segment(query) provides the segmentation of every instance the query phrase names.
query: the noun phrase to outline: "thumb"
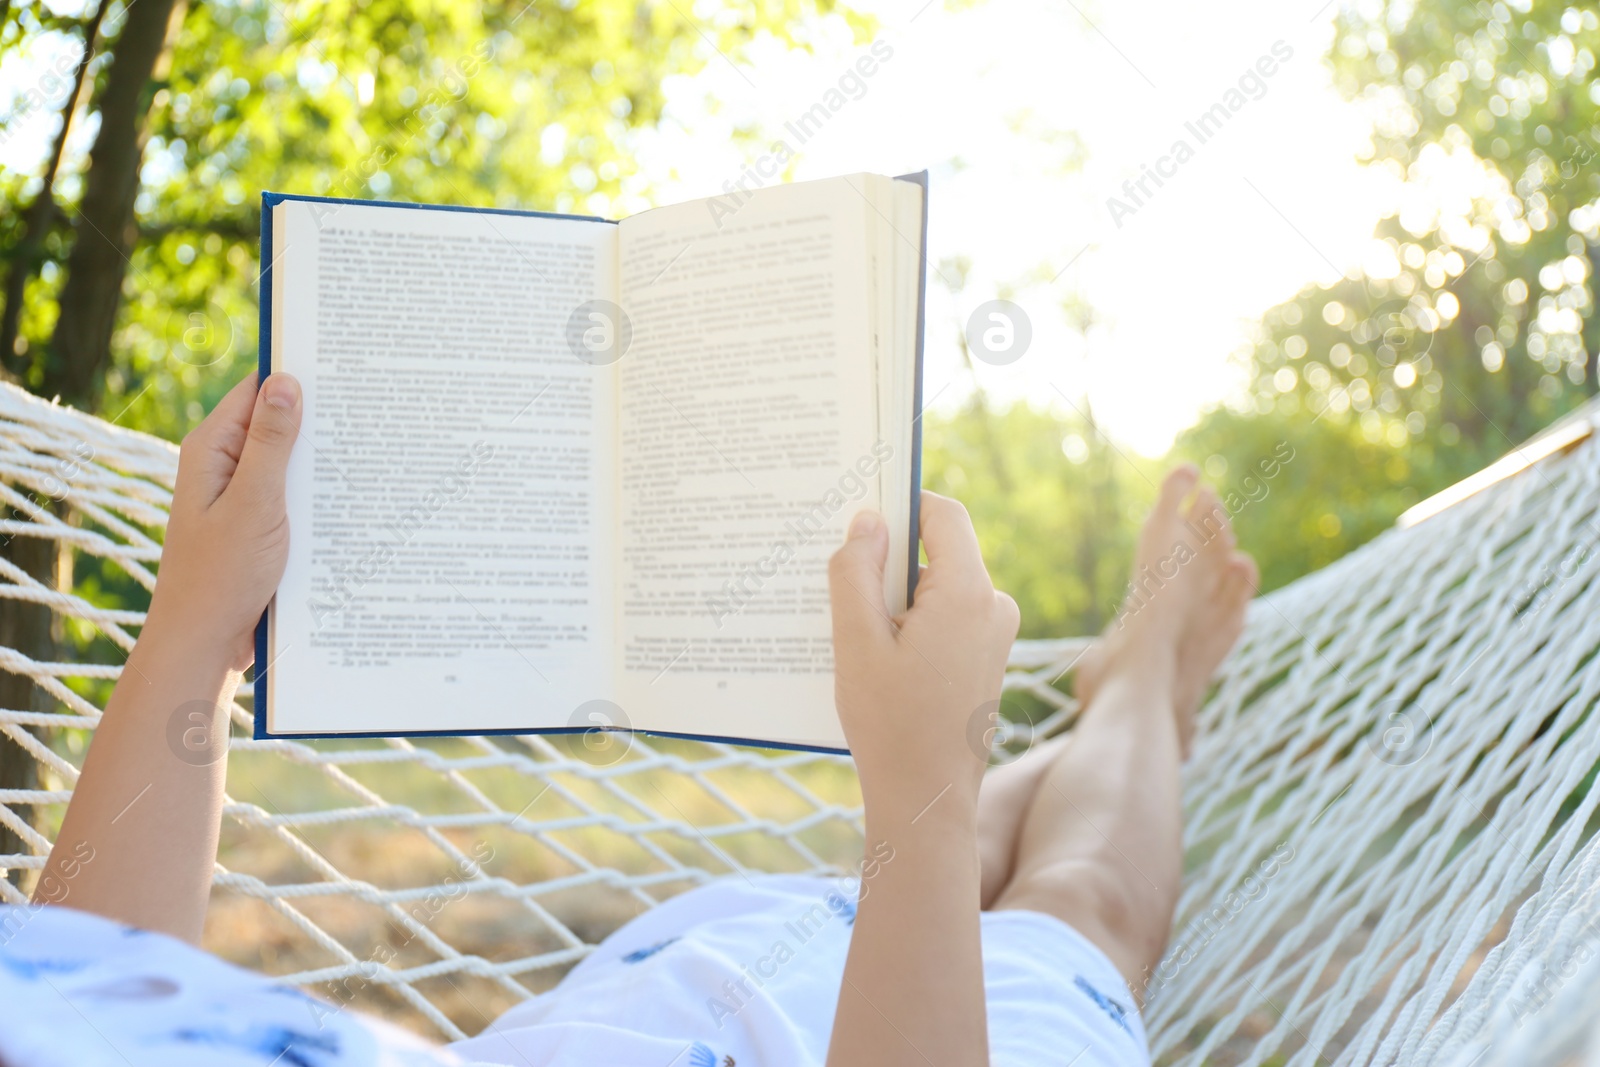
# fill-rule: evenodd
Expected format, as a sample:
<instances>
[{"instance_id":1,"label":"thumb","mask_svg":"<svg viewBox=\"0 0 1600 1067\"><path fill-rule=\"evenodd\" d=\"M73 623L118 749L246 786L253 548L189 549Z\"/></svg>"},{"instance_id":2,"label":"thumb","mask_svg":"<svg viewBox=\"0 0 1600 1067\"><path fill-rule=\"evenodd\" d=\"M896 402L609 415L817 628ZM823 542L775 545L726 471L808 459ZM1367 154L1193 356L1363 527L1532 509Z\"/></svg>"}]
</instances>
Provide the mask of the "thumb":
<instances>
[{"instance_id":1,"label":"thumb","mask_svg":"<svg viewBox=\"0 0 1600 1067\"><path fill-rule=\"evenodd\" d=\"M857 643L879 641L890 630L891 618L884 600L884 568L888 552L888 531L882 517L874 511L866 510L858 513L852 521L845 544L834 553L829 563L829 580L835 648L848 647Z\"/></svg>"},{"instance_id":2,"label":"thumb","mask_svg":"<svg viewBox=\"0 0 1600 1067\"><path fill-rule=\"evenodd\" d=\"M239 506L277 511L283 508L286 467L301 424L303 407L301 390L297 380L287 374L275 373L267 378L258 392L251 415L246 440L235 472L226 492Z\"/></svg>"}]
</instances>

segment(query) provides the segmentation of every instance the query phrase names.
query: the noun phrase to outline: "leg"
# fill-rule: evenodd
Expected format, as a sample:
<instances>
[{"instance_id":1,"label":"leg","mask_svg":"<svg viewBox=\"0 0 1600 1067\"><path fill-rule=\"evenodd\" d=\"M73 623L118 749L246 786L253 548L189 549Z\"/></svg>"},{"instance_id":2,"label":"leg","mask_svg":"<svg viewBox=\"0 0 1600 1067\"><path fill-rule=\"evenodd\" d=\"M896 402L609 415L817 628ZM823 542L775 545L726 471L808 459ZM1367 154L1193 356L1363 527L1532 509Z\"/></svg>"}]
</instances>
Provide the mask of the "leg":
<instances>
[{"instance_id":1,"label":"leg","mask_svg":"<svg viewBox=\"0 0 1600 1067\"><path fill-rule=\"evenodd\" d=\"M1170 474L1140 541L1133 590L1121 616L1096 651L1090 671L1093 695L1071 739L1042 775L1016 841L1015 871L993 906L1040 911L1061 918L1106 952L1136 991L1164 949L1182 878L1180 770L1198 698L1220 659L1236 639L1255 580L1254 564L1236 552L1221 506L1209 489L1201 489L1185 517L1180 507L1197 482L1192 468Z\"/></svg>"},{"instance_id":2,"label":"leg","mask_svg":"<svg viewBox=\"0 0 1600 1067\"><path fill-rule=\"evenodd\" d=\"M1045 773L1067 741L1066 736L1057 736L1034 746L1013 762L991 768L984 777L978 800L977 827L981 868L981 908L990 909L1013 874L1019 836L1030 803Z\"/></svg>"},{"instance_id":3,"label":"leg","mask_svg":"<svg viewBox=\"0 0 1600 1067\"><path fill-rule=\"evenodd\" d=\"M994 908L1035 910L1061 918L1108 954L1132 987L1139 990L1164 949L1181 882L1180 741L1170 695L1144 679L1117 674L1106 679L1097 700L1074 731L1073 740L1042 776L1018 837L1015 873L995 901Z\"/></svg>"}]
</instances>

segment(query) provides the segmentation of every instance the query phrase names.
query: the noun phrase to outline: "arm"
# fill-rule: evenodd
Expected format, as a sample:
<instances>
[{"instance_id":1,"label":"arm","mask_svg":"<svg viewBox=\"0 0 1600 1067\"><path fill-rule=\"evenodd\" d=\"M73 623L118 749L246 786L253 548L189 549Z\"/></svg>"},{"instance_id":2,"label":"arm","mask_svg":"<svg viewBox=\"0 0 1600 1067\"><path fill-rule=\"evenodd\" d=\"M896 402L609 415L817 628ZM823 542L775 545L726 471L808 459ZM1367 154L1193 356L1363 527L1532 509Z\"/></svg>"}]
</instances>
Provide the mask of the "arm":
<instances>
[{"instance_id":1,"label":"arm","mask_svg":"<svg viewBox=\"0 0 1600 1067\"><path fill-rule=\"evenodd\" d=\"M253 660L253 627L276 588L287 558L288 532L284 503L284 473L301 419L300 389L292 378L274 374L258 395L253 374L234 388L184 442L156 592L144 628L101 718L58 837L35 892L35 901L62 904L197 943L202 932L220 828L230 707L243 672Z\"/></svg>"},{"instance_id":2,"label":"arm","mask_svg":"<svg viewBox=\"0 0 1600 1067\"><path fill-rule=\"evenodd\" d=\"M869 854L893 859L867 864L828 1057L828 1067L892 1064L976 1067L989 1063L979 926L980 874L975 832L977 796L986 761L968 742L969 725L994 708L1018 620L1016 604L990 585L970 521L960 503L924 493L921 534L930 561L917 587L915 607L892 622L883 604L883 569L888 549L887 529L875 513L861 514L830 566L838 710L861 777Z\"/></svg>"}]
</instances>

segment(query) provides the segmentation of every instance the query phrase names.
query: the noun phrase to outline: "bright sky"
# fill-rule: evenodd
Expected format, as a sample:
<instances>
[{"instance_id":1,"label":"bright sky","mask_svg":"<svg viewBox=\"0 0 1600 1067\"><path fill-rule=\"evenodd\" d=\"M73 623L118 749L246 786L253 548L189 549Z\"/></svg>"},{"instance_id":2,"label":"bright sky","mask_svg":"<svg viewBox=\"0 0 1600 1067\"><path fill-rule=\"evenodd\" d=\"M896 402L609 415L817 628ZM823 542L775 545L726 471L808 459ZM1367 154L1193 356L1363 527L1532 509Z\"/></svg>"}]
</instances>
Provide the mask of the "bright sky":
<instances>
[{"instance_id":1,"label":"bright sky","mask_svg":"<svg viewBox=\"0 0 1600 1067\"><path fill-rule=\"evenodd\" d=\"M1223 6L1164 0L1118 5L1099 0L980 0L956 11L934 0L864 0L882 23L877 49L893 53L804 144L785 128L823 99L873 46L854 46L842 24L825 27L812 56L760 41L738 66L716 55L700 75L668 81L668 122L642 140L640 155L651 200L660 204L718 193L762 154L731 143L734 128L762 129L759 146L781 137L796 151L798 180L867 170L891 174L927 168L932 172L930 264L962 258L971 265L965 290L954 295L931 270L926 395L937 409L958 404L973 386L961 363L956 339L975 306L1000 295L1016 301L1030 318L1034 339L1025 357L1009 366L979 366L981 386L997 401L1025 397L1065 412L1089 398L1103 425L1129 448L1155 456L1208 405L1240 392L1240 378L1231 358L1262 311L1314 280L1326 283L1364 258L1376 219L1403 195L1395 180L1354 164L1365 135L1364 118L1333 91L1323 64L1338 0L1243 0ZM1292 52L1205 144L1184 126L1224 97L1274 47ZM1106 204L1129 181L1170 153L1180 138L1194 153L1119 226ZM13 123L4 161L13 166L42 152L50 125L35 118ZM11 55L0 74L7 98L43 58ZM1086 340L1068 326L1066 306L1089 307L1095 320ZM92 130L79 128L75 141L85 149Z\"/></svg>"},{"instance_id":2,"label":"bright sky","mask_svg":"<svg viewBox=\"0 0 1600 1067\"><path fill-rule=\"evenodd\" d=\"M658 202L715 194L761 154L729 148L729 130L751 124L798 150L798 180L864 170L892 174L925 168L932 170L930 264L964 256L972 265L965 291L953 296L931 273L926 394L938 409L959 403L973 381L962 367L956 338L973 307L1001 295L1016 301L1030 317L1034 340L1024 359L1004 367L979 366L981 386L995 399L1026 397L1065 412L1088 396L1108 432L1140 453L1159 455L1205 406L1239 392L1241 379L1230 358L1259 314L1312 280L1326 283L1361 260L1382 209L1399 195L1395 181L1353 162L1367 129L1359 112L1336 95L1323 62L1338 4L1314 0L1242 0L1225 6L1158 0L1129 5L990 0L956 11L921 0L872 0L892 54L854 99L803 145L783 128L818 102L869 46L852 46L846 33L818 43L814 57L758 49L739 67L717 57L704 73L669 86L670 124L651 137L643 160ZM1293 53L1205 144L1184 128L1229 91L1276 44ZM1124 183L1168 153L1183 138L1194 154L1118 226L1106 204ZM1096 320L1086 342L1068 327L1064 304L1090 307Z\"/></svg>"}]
</instances>

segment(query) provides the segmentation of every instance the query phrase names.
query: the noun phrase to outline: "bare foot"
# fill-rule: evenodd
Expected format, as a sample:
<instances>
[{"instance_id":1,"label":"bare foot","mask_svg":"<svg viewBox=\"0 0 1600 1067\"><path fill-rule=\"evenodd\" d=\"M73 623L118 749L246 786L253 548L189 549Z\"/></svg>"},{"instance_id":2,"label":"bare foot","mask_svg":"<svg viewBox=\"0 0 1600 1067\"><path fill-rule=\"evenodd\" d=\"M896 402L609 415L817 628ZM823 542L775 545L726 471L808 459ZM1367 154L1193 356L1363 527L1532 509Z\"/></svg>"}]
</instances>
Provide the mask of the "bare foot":
<instances>
[{"instance_id":1,"label":"bare foot","mask_svg":"<svg viewBox=\"0 0 1600 1067\"><path fill-rule=\"evenodd\" d=\"M1246 609L1260 582L1257 568L1249 556L1236 550L1236 541L1225 509L1212 487L1200 485L1196 469L1185 464L1166 475L1157 503L1141 532L1136 552L1131 590L1115 621L1077 664L1074 688L1081 705L1087 709L1097 689L1113 669L1157 670L1169 674L1180 740L1186 757L1190 749L1198 704L1215 670L1234 645L1242 629ZM1185 510L1182 503L1192 495L1192 504Z\"/></svg>"}]
</instances>

